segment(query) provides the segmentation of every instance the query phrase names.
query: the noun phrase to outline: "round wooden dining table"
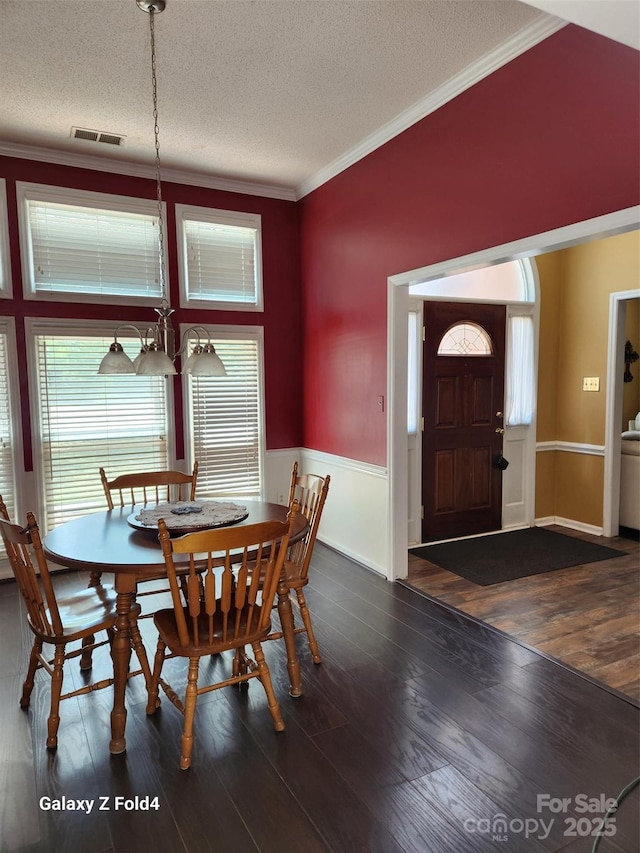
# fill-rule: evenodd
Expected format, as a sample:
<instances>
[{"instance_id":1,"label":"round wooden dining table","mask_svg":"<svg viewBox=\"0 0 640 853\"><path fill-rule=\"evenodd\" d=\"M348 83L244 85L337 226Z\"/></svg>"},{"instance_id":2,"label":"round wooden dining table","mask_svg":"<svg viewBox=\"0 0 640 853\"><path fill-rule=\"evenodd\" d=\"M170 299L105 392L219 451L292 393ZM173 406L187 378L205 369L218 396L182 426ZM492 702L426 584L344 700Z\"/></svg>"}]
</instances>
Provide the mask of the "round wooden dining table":
<instances>
[{"instance_id":1,"label":"round wooden dining table","mask_svg":"<svg viewBox=\"0 0 640 853\"><path fill-rule=\"evenodd\" d=\"M156 529L141 530L130 525L129 518L143 507L129 505L80 517L65 523L47 533L43 541L44 550L48 560L65 567L89 573L112 573L115 578L115 588L117 595L117 619L112 650L114 673L114 697L111 715L111 731L110 752L115 755L126 750L125 732L127 711L125 705L125 692L133 641L148 688L150 679L150 670L146 653L137 624L135 601L138 581L164 577L165 564ZM245 500L248 516L233 526L238 527L268 521L286 521L288 506L254 500ZM293 616L287 589L278 598L278 608L283 630L286 634L289 670L292 682L299 682L299 666L290 651L293 647ZM292 543L302 538L308 528L308 520L299 512L295 519L291 537ZM175 554L174 559L176 566L189 560L187 554Z\"/></svg>"}]
</instances>

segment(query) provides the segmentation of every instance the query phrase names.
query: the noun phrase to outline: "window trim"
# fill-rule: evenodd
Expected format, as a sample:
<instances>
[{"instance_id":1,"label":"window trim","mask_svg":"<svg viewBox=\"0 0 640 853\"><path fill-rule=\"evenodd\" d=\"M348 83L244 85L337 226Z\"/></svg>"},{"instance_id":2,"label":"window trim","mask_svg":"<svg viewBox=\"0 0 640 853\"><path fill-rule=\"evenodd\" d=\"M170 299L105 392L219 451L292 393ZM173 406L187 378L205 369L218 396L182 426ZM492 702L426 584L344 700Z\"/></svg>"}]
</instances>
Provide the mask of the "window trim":
<instances>
[{"instance_id":1,"label":"window trim","mask_svg":"<svg viewBox=\"0 0 640 853\"><path fill-rule=\"evenodd\" d=\"M45 489L43 456L40 437L42 433L42 417L39 404L38 361L36 342L36 336L42 334L56 334L61 337L70 336L113 336L117 327L126 324L125 320L116 321L108 320L82 320L70 318L25 318L25 328L29 393L29 402L32 425L32 442L35 512L37 519L45 520ZM178 468L175 456L175 438L176 434L175 411L172 376L165 379L166 395L168 462L170 468ZM95 366L97 372L99 364Z\"/></svg>"},{"instance_id":2,"label":"window trim","mask_svg":"<svg viewBox=\"0 0 640 853\"><path fill-rule=\"evenodd\" d=\"M22 484L22 476L24 455L22 421L22 415L20 405L20 394L16 355L17 351L16 325L14 317L0 317L0 333L6 335L7 341L7 378L9 415L12 426L12 443L14 450L13 457L14 501L17 517L22 518L23 503Z\"/></svg>"},{"instance_id":3,"label":"window trim","mask_svg":"<svg viewBox=\"0 0 640 853\"><path fill-rule=\"evenodd\" d=\"M206 330L211 337L213 343L219 340L243 338L249 340L255 340L258 345L258 395L259 417L259 453L260 457L259 472L261 488L260 499L265 500L266 419L265 372L264 341L264 326L247 325L206 324L199 327ZM192 467L194 463L194 448L192 438L192 421L190 403L190 380L182 382L182 392L184 419L184 429L185 459L188 466ZM181 323L180 330L181 337L190 326Z\"/></svg>"},{"instance_id":4,"label":"window trim","mask_svg":"<svg viewBox=\"0 0 640 853\"><path fill-rule=\"evenodd\" d=\"M264 312L262 261L262 230L261 215L252 213L181 204L177 203L175 209L179 278L179 303L181 307L225 311ZM239 302L191 297L189 293L187 261L186 235L184 226L186 220L256 229L256 253L255 276L256 302Z\"/></svg>"},{"instance_id":5,"label":"window trim","mask_svg":"<svg viewBox=\"0 0 640 853\"><path fill-rule=\"evenodd\" d=\"M157 216L157 200L133 197L19 181L15 183L18 206L19 238L24 299L29 300L96 304L137 305L158 305L159 296L104 294L85 292L58 292L38 291L33 277L33 255L30 225L26 202L32 200L146 215ZM165 289L169 294L166 212L166 203L163 201L164 261L166 274Z\"/></svg>"},{"instance_id":6,"label":"window trim","mask_svg":"<svg viewBox=\"0 0 640 853\"><path fill-rule=\"evenodd\" d=\"M6 184L6 180L0 177L0 298L5 298L9 299L13 297L13 290L11 272L10 251L10 247L8 225L8 214Z\"/></svg>"}]
</instances>

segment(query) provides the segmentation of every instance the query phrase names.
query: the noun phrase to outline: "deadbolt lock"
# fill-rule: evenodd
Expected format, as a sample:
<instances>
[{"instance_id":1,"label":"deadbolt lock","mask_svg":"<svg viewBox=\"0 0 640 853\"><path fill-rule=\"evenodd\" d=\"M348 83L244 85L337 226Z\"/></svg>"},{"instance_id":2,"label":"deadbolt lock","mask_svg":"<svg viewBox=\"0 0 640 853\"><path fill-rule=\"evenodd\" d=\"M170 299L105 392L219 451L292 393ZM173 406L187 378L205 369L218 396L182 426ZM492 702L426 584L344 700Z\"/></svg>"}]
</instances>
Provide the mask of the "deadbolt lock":
<instances>
[{"instance_id":1,"label":"deadbolt lock","mask_svg":"<svg viewBox=\"0 0 640 853\"><path fill-rule=\"evenodd\" d=\"M496 417L501 418L503 417L503 412L499 411L496 412Z\"/></svg>"}]
</instances>

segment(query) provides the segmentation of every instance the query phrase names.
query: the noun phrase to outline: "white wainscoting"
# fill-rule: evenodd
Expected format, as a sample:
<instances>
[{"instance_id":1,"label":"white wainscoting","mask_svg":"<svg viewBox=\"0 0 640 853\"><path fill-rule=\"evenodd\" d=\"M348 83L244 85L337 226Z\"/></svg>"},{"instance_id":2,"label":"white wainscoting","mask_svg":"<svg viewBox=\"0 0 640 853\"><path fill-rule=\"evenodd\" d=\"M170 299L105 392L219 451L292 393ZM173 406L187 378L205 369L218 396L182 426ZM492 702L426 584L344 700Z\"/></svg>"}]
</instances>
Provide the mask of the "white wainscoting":
<instances>
[{"instance_id":1,"label":"white wainscoting","mask_svg":"<svg viewBox=\"0 0 640 853\"><path fill-rule=\"evenodd\" d=\"M302 450L302 471L331 476L330 490L324 509L318 537L323 542L369 568L388 577L387 563L389 544L388 498L387 468L307 449Z\"/></svg>"},{"instance_id":2,"label":"white wainscoting","mask_svg":"<svg viewBox=\"0 0 640 853\"><path fill-rule=\"evenodd\" d=\"M319 540L365 566L387 577L388 573L387 565L389 541L387 468L304 448L267 451L265 462L265 499L286 503L293 463L297 459L301 473L311 473L331 476L331 483L318 534ZM278 500L284 492L284 501Z\"/></svg>"}]
</instances>

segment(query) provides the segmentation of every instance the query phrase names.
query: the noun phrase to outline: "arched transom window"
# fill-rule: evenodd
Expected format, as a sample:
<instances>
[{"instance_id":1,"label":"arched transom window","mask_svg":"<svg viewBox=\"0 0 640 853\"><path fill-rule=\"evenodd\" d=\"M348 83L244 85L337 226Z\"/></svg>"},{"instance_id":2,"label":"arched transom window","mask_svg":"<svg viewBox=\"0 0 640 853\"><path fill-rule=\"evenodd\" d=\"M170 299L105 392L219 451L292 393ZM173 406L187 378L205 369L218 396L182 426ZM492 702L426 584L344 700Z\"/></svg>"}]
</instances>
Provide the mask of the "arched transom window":
<instances>
[{"instance_id":1,"label":"arched transom window","mask_svg":"<svg viewBox=\"0 0 640 853\"><path fill-rule=\"evenodd\" d=\"M489 356L493 354L493 348L490 336L481 326L470 322L465 322L454 325L447 330L440 341L437 352L438 355L455 356Z\"/></svg>"}]
</instances>

